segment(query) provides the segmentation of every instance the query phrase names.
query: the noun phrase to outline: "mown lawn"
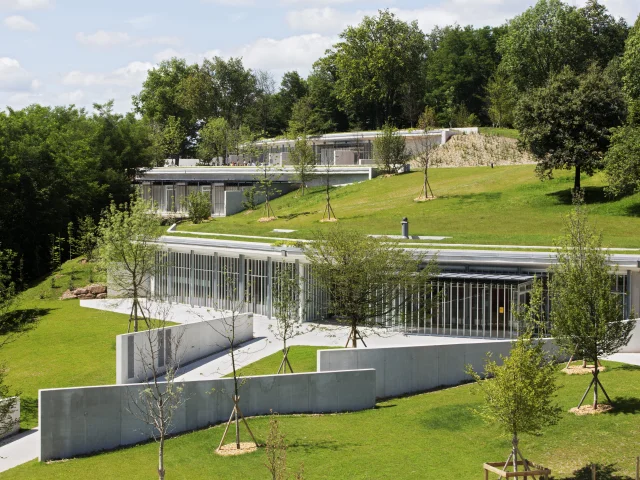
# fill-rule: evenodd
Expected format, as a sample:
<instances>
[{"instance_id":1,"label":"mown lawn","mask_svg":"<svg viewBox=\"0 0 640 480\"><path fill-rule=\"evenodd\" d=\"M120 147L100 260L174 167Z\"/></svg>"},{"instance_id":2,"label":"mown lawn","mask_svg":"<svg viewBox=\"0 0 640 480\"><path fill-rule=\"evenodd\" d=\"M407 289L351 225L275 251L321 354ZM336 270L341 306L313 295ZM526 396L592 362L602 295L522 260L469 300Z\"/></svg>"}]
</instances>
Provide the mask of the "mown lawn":
<instances>
[{"instance_id":1,"label":"mown lawn","mask_svg":"<svg viewBox=\"0 0 640 480\"><path fill-rule=\"evenodd\" d=\"M310 372L315 372L317 369L317 351L331 349L337 347L297 346L292 346L289 351L288 356L289 361L295 373ZM282 352L277 352L248 365L238 370L237 374L242 376L263 375L269 375L276 374L281 363L283 356ZM227 377L233 376L230 373Z\"/></svg>"},{"instance_id":2,"label":"mown lawn","mask_svg":"<svg viewBox=\"0 0 640 480\"><path fill-rule=\"evenodd\" d=\"M483 135L491 136L492 135L497 136L501 136L514 139L519 139L520 137L519 131L515 129L504 128L484 127L479 127L479 133Z\"/></svg>"},{"instance_id":3,"label":"mown lawn","mask_svg":"<svg viewBox=\"0 0 640 480\"><path fill-rule=\"evenodd\" d=\"M472 408L477 407L482 399L471 384L439 391L381 402L374 410L338 415L301 415L280 417L281 427L287 438L287 462L293 472L304 463L305 478L394 479L426 478L453 479L482 478L482 462L506 459L510 445L509 439L500 435L495 426L486 424L472 413ZM640 452L640 368L606 362L607 370L601 378L609 393L618 403L618 412L604 415L577 417L565 412L559 424L547 429L542 437L523 436L520 447L530 459L551 468L555 479L590 478L573 476L573 472L594 462L606 465L615 464L612 468L625 476L635 474L635 458ZM220 457L213 453L222 434L221 425L212 428L176 437L168 441L166 448L166 467L168 478L211 479L268 479L264 450L238 457ZM113 478L145 479L154 477L158 449L153 442L137 447L46 465L34 461L0 474L1 479L62 479ZM559 401L565 411L577 403L589 378L563 375L559 379L563 387L559 393ZM266 440L268 417L250 419L251 426L260 442Z\"/></svg>"},{"instance_id":4,"label":"mown lawn","mask_svg":"<svg viewBox=\"0 0 640 480\"><path fill-rule=\"evenodd\" d=\"M89 284L89 269L95 266L91 264L80 264L77 259L65 263L60 272L37 283L18 297L15 312L29 320L34 319L28 331L0 349L0 362L4 362L8 368L6 382L12 391L21 393L21 427L29 429L37 425L37 398L39 389L108 384L115 383L115 336L127 332L128 316L114 313L80 307L78 300L58 300L59 296L68 288L70 281L76 288ZM94 273L94 282L101 279ZM51 277L55 278L55 286L51 284Z\"/></svg>"},{"instance_id":5,"label":"mown lawn","mask_svg":"<svg viewBox=\"0 0 640 480\"><path fill-rule=\"evenodd\" d=\"M399 234L402 217L409 217L411 235L447 236L443 243L475 243L489 245L551 245L561 233L565 216L571 209L571 190L573 186L573 175L571 171L558 171L553 180L541 181L536 177L532 164L518 166L451 168L433 169L430 182L438 199L418 204L412 200L420 193L422 174L417 172L391 177L379 177L370 181L333 189L332 204L341 225L368 234ZM325 205L325 195L321 188L315 188L303 196L293 192L272 202L278 220L266 223L258 223L262 211L243 212L230 217L217 219L198 225L184 223L179 226L179 230L309 239L317 230L331 228L332 224L320 223ZM640 193L612 201L604 196L605 176L600 174L582 179L590 216L597 229L603 232L605 246L639 248L640 242ZM272 229L293 229L293 233L276 233Z\"/></svg>"}]
</instances>

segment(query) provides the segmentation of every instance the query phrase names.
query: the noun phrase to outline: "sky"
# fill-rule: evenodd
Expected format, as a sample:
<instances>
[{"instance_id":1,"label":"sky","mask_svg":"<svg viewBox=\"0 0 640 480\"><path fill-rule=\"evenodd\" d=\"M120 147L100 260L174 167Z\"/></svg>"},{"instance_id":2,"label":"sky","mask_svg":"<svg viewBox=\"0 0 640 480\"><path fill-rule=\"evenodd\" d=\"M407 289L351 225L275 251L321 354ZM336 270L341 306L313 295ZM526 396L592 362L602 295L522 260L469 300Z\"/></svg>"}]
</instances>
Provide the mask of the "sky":
<instances>
[{"instance_id":1,"label":"sky","mask_svg":"<svg viewBox=\"0 0 640 480\"><path fill-rule=\"evenodd\" d=\"M305 77L316 60L337 41L339 33L348 25L355 25L366 15L373 15L380 9L388 8L402 19L408 21L416 20L425 34L437 25L499 25L534 4L534 0L179 0L0 0L0 110L7 106L18 109L33 103L52 105L73 104L91 109L92 104L115 100L115 111L124 112L131 110L131 95L138 93L149 69L162 60L177 56L194 63L216 55L224 57L242 57L245 67L270 71L278 82L285 71L296 70ZM631 25L640 13L640 0L601 0L613 15L624 17ZM569 0L572 5L581 6L585 0Z\"/></svg>"}]
</instances>

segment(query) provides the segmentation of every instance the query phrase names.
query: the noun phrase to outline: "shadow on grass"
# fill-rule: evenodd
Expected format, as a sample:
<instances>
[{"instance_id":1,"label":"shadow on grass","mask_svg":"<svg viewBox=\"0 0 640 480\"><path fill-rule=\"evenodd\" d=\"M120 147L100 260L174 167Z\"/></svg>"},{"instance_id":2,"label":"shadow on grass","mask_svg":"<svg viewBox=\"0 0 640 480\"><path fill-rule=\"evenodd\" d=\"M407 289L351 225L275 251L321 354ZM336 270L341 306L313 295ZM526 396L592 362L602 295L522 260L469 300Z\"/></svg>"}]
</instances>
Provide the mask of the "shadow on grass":
<instances>
[{"instance_id":1,"label":"shadow on grass","mask_svg":"<svg viewBox=\"0 0 640 480\"><path fill-rule=\"evenodd\" d=\"M420 420L420 424L427 429L431 429L457 431L468 429L470 425L479 424L482 420L469 408L463 408L459 405L443 405L430 410L426 416Z\"/></svg>"},{"instance_id":2,"label":"shadow on grass","mask_svg":"<svg viewBox=\"0 0 640 480\"><path fill-rule=\"evenodd\" d=\"M640 217L640 203L636 203L626 207L626 211L627 215L631 216Z\"/></svg>"},{"instance_id":3,"label":"shadow on grass","mask_svg":"<svg viewBox=\"0 0 640 480\"><path fill-rule=\"evenodd\" d=\"M630 364L622 363L621 364L614 367L613 370L632 371L640 371L640 366Z\"/></svg>"},{"instance_id":4,"label":"shadow on grass","mask_svg":"<svg viewBox=\"0 0 640 480\"><path fill-rule=\"evenodd\" d=\"M603 186L590 186L586 187L582 187L585 193L585 204L595 204L606 203L614 201L615 199L606 195ZM572 193L572 189L566 189L548 193L547 196L555 197L559 204L572 205L573 201Z\"/></svg>"},{"instance_id":5,"label":"shadow on grass","mask_svg":"<svg viewBox=\"0 0 640 480\"><path fill-rule=\"evenodd\" d=\"M302 441L299 440L287 445L287 449L296 448L303 449L305 453L309 453L317 451L319 449L324 450L337 451L342 448L351 446L355 446L359 445L351 443L352 444L339 443L333 440L312 441Z\"/></svg>"},{"instance_id":6,"label":"shadow on grass","mask_svg":"<svg viewBox=\"0 0 640 480\"><path fill-rule=\"evenodd\" d=\"M448 199L457 200L461 203L468 204L489 202L501 200L502 192L488 192L486 193L481 193L458 195L450 195L443 197Z\"/></svg>"},{"instance_id":7,"label":"shadow on grass","mask_svg":"<svg viewBox=\"0 0 640 480\"><path fill-rule=\"evenodd\" d=\"M34 397L26 396L20 396L20 420L22 428L26 427L31 428L38 425L38 399Z\"/></svg>"},{"instance_id":8,"label":"shadow on grass","mask_svg":"<svg viewBox=\"0 0 640 480\"><path fill-rule=\"evenodd\" d=\"M11 311L0 317L0 335L20 334L34 328L41 317L50 313L52 309L46 308L33 308L31 309L20 309Z\"/></svg>"},{"instance_id":9,"label":"shadow on grass","mask_svg":"<svg viewBox=\"0 0 640 480\"><path fill-rule=\"evenodd\" d=\"M621 414L634 414L640 412L640 399L633 397L617 397L613 399L612 403L614 407L610 414L614 415Z\"/></svg>"},{"instance_id":10,"label":"shadow on grass","mask_svg":"<svg viewBox=\"0 0 640 480\"><path fill-rule=\"evenodd\" d=\"M294 213L286 215L279 215L278 218L284 220L292 220L298 217L299 216L305 216L310 215L315 212L301 212L297 213Z\"/></svg>"},{"instance_id":11,"label":"shadow on grass","mask_svg":"<svg viewBox=\"0 0 640 480\"><path fill-rule=\"evenodd\" d=\"M597 480L633 480L633 478L625 475L616 475L616 464L596 464L596 476ZM591 465L587 465L573 472L572 476L559 478L560 477L549 477L553 480L592 480L592 469Z\"/></svg>"}]
</instances>

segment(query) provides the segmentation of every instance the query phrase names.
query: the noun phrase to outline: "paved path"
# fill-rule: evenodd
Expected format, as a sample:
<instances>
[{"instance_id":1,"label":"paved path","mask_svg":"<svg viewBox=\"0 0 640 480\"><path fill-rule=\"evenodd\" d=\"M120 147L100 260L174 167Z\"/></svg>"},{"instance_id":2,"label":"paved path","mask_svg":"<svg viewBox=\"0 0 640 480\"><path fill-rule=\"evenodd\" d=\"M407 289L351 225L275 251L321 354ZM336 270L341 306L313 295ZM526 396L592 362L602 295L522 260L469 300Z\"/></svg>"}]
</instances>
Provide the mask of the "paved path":
<instances>
[{"instance_id":1,"label":"paved path","mask_svg":"<svg viewBox=\"0 0 640 480\"><path fill-rule=\"evenodd\" d=\"M633 365L637 365L640 366L640 353L618 353L605 358L608 360L625 363Z\"/></svg>"},{"instance_id":2,"label":"paved path","mask_svg":"<svg viewBox=\"0 0 640 480\"><path fill-rule=\"evenodd\" d=\"M38 458L40 449L40 431L36 428L18 434L0 442L0 473L32 460Z\"/></svg>"}]
</instances>

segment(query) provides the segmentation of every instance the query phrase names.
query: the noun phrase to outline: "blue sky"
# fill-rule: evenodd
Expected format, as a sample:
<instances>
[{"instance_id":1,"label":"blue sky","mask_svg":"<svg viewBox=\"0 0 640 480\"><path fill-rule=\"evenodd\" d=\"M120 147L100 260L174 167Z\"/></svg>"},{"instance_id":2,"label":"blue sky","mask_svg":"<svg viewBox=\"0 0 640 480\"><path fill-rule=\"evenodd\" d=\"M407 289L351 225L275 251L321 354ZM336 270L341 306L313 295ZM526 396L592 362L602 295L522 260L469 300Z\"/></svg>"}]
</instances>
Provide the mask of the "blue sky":
<instances>
[{"instance_id":1,"label":"blue sky","mask_svg":"<svg viewBox=\"0 0 640 480\"><path fill-rule=\"evenodd\" d=\"M314 61L336 41L338 33L347 25L358 23L364 15L373 14L380 8L389 8L404 20L417 20L423 31L428 32L433 26L450 24L497 25L532 5L534 0L275 0L108 0L0 0L0 109L6 106L17 108L36 102L51 105L70 104L89 107L94 103L114 99L118 112L130 109L130 96L138 92L148 70L163 59L178 55L196 63L212 55L242 56L247 67L271 71L277 81L286 70L297 70L305 76ZM615 16L624 16L631 24L640 13L640 0L601 0ZM572 5L582 6L584 0L571 0Z\"/></svg>"}]
</instances>

